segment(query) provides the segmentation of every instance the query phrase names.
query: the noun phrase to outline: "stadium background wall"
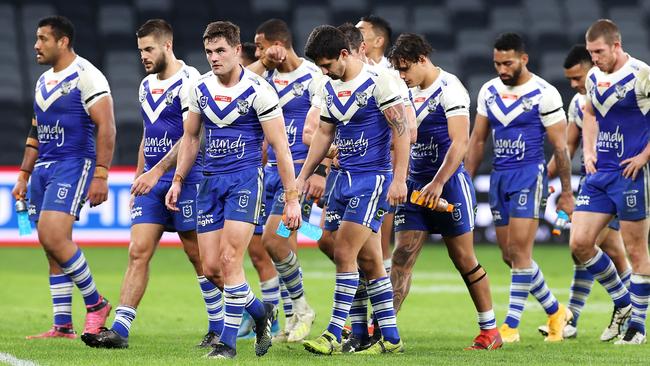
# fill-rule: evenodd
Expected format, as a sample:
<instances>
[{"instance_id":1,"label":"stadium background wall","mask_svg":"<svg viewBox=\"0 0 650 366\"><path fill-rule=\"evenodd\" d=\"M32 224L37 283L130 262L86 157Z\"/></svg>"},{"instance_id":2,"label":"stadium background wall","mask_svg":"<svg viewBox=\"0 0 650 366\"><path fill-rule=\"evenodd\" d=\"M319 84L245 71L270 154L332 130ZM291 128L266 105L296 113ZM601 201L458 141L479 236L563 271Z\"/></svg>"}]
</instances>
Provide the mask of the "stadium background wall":
<instances>
[{"instance_id":1,"label":"stadium background wall","mask_svg":"<svg viewBox=\"0 0 650 366\"><path fill-rule=\"evenodd\" d=\"M134 174L134 167L117 167L111 169L109 180L109 199L100 206L90 208L87 202L85 208L81 212L80 219L75 225L73 239L82 245L91 246L127 246L129 242L129 231L131 219L129 207L130 187ZM18 167L7 166L0 169L0 246L38 246L36 230L31 235L22 237L18 236L17 217L13 209L14 200L11 195L11 190L16 180ZM487 194L489 186L489 175L479 175L474 180L476 188L478 202L475 235L475 243L495 243L495 235ZM555 201L559 193L555 192L549 198L545 215L541 220L536 239L538 243L568 243L568 230L564 230L561 236L552 236L551 232L553 223L556 217L555 210ZM165 233L161 242L162 245L180 245L177 236L173 233ZM320 218L320 211L316 206L309 221L318 225ZM300 236L299 243L304 246L313 246L317 243ZM574 191L577 187L578 177L574 175L572 182ZM559 180L552 180L549 184L559 188ZM438 241L434 235L433 242Z\"/></svg>"}]
</instances>

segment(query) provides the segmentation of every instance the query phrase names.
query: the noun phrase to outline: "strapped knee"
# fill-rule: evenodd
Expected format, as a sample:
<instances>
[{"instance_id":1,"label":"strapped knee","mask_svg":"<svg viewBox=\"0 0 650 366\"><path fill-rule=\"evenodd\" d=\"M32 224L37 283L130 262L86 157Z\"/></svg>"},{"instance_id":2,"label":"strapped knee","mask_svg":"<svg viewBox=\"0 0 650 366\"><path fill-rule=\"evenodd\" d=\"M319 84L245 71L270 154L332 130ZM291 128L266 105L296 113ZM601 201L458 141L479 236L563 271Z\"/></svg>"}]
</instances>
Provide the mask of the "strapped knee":
<instances>
[{"instance_id":1,"label":"strapped knee","mask_svg":"<svg viewBox=\"0 0 650 366\"><path fill-rule=\"evenodd\" d=\"M470 271L464 274L462 274L462 277L467 287L469 287L485 278L487 275L487 273L480 264L476 264L478 265Z\"/></svg>"}]
</instances>

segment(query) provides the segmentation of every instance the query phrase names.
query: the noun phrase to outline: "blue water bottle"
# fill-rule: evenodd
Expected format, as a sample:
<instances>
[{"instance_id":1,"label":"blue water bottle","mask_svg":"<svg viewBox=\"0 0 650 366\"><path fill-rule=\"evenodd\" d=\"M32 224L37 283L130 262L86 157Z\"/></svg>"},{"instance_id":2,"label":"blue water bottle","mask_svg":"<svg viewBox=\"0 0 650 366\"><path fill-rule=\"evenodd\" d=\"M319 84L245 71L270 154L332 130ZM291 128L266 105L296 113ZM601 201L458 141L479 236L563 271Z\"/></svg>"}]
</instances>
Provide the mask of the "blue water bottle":
<instances>
[{"instance_id":1,"label":"blue water bottle","mask_svg":"<svg viewBox=\"0 0 650 366\"><path fill-rule=\"evenodd\" d=\"M31 234L32 230L30 220L29 222L28 208L27 203L23 200L17 200L15 204L15 209L17 216L18 221L19 235L22 236Z\"/></svg>"},{"instance_id":2,"label":"blue water bottle","mask_svg":"<svg viewBox=\"0 0 650 366\"><path fill-rule=\"evenodd\" d=\"M300 227L299 226L298 232L303 235L312 240L316 241L320 239L322 235L322 229L318 226L312 224L307 221L303 220ZM280 222L276 231L276 234L282 237L287 238L290 236L292 231L285 226L283 221Z\"/></svg>"},{"instance_id":3,"label":"blue water bottle","mask_svg":"<svg viewBox=\"0 0 650 366\"><path fill-rule=\"evenodd\" d=\"M552 232L553 235L559 236L566 225L570 220L569 215L568 217L567 213L562 210L561 210L557 212L557 216Z\"/></svg>"}]
</instances>

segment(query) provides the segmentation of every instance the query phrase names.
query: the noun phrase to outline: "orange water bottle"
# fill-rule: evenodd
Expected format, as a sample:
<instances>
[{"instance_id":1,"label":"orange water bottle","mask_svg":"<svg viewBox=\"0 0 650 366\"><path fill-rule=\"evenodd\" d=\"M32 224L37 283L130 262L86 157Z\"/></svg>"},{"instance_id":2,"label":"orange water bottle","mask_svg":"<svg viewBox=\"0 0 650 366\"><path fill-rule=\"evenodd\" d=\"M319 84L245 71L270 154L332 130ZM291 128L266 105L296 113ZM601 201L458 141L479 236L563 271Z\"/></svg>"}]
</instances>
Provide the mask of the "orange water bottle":
<instances>
[{"instance_id":1,"label":"orange water bottle","mask_svg":"<svg viewBox=\"0 0 650 366\"><path fill-rule=\"evenodd\" d=\"M439 198L434 208L433 203L425 203L423 197L421 200L420 196L421 192L417 190L413 190L410 197L410 202L414 204L432 209L439 212L453 212L454 208L454 205L449 203L443 198Z\"/></svg>"}]
</instances>

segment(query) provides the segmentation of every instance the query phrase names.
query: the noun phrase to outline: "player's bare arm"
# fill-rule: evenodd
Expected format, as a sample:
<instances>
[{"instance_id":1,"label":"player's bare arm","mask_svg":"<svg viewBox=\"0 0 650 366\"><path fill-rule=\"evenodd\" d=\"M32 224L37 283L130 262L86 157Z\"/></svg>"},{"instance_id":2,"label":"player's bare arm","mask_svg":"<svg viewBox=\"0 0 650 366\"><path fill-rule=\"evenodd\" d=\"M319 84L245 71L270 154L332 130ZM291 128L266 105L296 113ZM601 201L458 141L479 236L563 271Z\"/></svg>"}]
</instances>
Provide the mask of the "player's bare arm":
<instances>
[{"instance_id":1,"label":"player's bare arm","mask_svg":"<svg viewBox=\"0 0 650 366\"><path fill-rule=\"evenodd\" d=\"M413 144L417 141L417 129L418 129L416 116L414 107L408 103L405 107L406 119L407 117L409 131L410 143Z\"/></svg>"},{"instance_id":2,"label":"player's bare arm","mask_svg":"<svg viewBox=\"0 0 650 366\"><path fill-rule=\"evenodd\" d=\"M460 165L468 149L469 143L469 117L460 116L453 116L448 118L448 132L451 142L448 152L445 156L442 164L431 182L422 188L420 197L429 202L435 205L442 193L444 186Z\"/></svg>"},{"instance_id":3,"label":"player's bare arm","mask_svg":"<svg viewBox=\"0 0 650 366\"><path fill-rule=\"evenodd\" d=\"M583 137L583 156L585 168L587 174L592 174L596 172L597 153L596 152L596 143L598 131L598 127L597 123L591 102L587 100L584 107L583 114L583 127L582 131Z\"/></svg>"},{"instance_id":4,"label":"player's bare arm","mask_svg":"<svg viewBox=\"0 0 650 366\"><path fill-rule=\"evenodd\" d=\"M296 187L295 174L292 156L290 151L283 117L279 116L261 123L266 139L275 153L278 164L278 172L282 181L285 194L284 223L291 230L296 229L301 225L301 212L299 202L300 193Z\"/></svg>"},{"instance_id":5,"label":"player's bare arm","mask_svg":"<svg viewBox=\"0 0 650 366\"><path fill-rule=\"evenodd\" d=\"M404 104L400 103L393 106L389 107L383 112L388 124L393 131L392 138L394 150L394 173L393 180L389 188L387 199L391 205L396 205L405 202L407 193L406 180L410 150L410 143L409 124L406 115Z\"/></svg>"},{"instance_id":6,"label":"player's bare arm","mask_svg":"<svg viewBox=\"0 0 650 366\"><path fill-rule=\"evenodd\" d=\"M317 166L326 156L329 153L332 146L332 142L334 141L335 125L327 122L321 121L319 127L316 131L313 137L308 154L300 174L296 180L297 188L300 193L309 189L309 188L306 184L307 179L312 175Z\"/></svg>"},{"instance_id":7,"label":"player's bare arm","mask_svg":"<svg viewBox=\"0 0 650 366\"><path fill-rule=\"evenodd\" d=\"M27 190L27 184L30 176L34 168L35 163L38 157L38 147L37 124L35 119L32 119L31 124L31 128L25 143L25 149L23 158L18 176L17 181L12 190L12 195L16 200L25 199Z\"/></svg>"},{"instance_id":8,"label":"player's bare arm","mask_svg":"<svg viewBox=\"0 0 650 366\"><path fill-rule=\"evenodd\" d=\"M577 150L577 149L580 144L580 131L575 123L569 123L567 127L567 146L570 158L572 158ZM552 156L547 166L547 169L549 178L554 178L558 175L557 166L554 156Z\"/></svg>"},{"instance_id":9,"label":"player's bare arm","mask_svg":"<svg viewBox=\"0 0 650 366\"><path fill-rule=\"evenodd\" d=\"M100 99L89 108L89 115L91 119L96 126L96 166L94 175L89 188L88 196L91 207L99 205L108 198L108 188L107 181L108 173L112 160L114 151L116 130L113 109L113 101L111 95L106 95Z\"/></svg>"},{"instance_id":10,"label":"player's bare arm","mask_svg":"<svg viewBox=\"0 0 650 366\"><path fill-rule=\"evenodd\" d=\"M465 168L472 179L476 175L479 167L483 159L485 142L487 139L489 132L489 122L486 116L477 114L475 118L474 128L471 134L469 142L469 146L465 160Z\"/></svg>"},{"instance_id":11,"label":"player's bare arm","mask_svg":"<svg viewBox=\"0 0 650 366\"><path fill-rule=\"evenodd\" d=\"M189 110L187 118L184 122L184 131L183 135L177 144L179 145L176 167L176 171L169 191L166 196L165 203L168 209L175 211L180 211L176 205L181 189L183 181L191 169L197 156L200 144L202 123L201 120L201 115Z\"/></svg>"},{"instance_id":12,"label":"player's bare arm","mask_svg":"<svg viewBox=\"0 0 650 366\"><path fill-rule=\"evenodd\" d=\"M557 166L557 173L561 182L562 191L557 205L559 210L562 210L568 214L571 215L573 211L575 202L571 186L571 161L567 145L566 128L566 121L563 120L546 128L548 137L550 142L554 148L554 155L555 163Z\"/></svg>"}]
</instances>

